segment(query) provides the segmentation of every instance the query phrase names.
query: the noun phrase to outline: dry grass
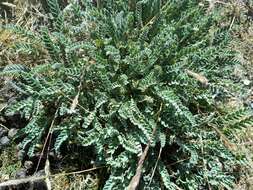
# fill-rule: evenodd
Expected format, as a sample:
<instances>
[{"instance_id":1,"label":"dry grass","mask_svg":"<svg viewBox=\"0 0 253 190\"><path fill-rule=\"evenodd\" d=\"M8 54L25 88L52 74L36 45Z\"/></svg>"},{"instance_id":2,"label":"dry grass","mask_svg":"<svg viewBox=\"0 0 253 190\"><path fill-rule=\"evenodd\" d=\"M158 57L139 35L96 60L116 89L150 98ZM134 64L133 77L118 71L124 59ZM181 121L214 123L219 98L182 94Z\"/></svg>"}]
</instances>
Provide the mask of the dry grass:
<instances>
[{"instance_id":1,"label":"dry grass","mask_svg":"<svg viewBox=\"0 0 253 190\"><path fill-rule=\"evenodd\" d=\"M64 189L69 190L98 190L98 179L96 175L92 173L88 173L90 174L82 175L65 176L61 176L55 177L52 179L53 189L56 190L60 190Z\"/></svg>"},{"instance_id":2,"label":"dry grass","mask_svg":"<svg viewBox=\"0 0 253 190\"><path fill-rule=\"evenodd\" d=\"M17 160L15 146L11 146L11 147L5 149L0 155L0 182L1 182L14 178L15 176L16 171L20 169L21 168L21 164L20 161Z\"/></svg>"},{"instance_id":3,"label":"dry grass","mask_svg":"<svg viewBox=\"0 0 253 190\"><path fill-rule=\"evenodd\" d=\"M253 110L253 47L253 15L249 15L250 11L253 11L253 4L249 7L244 3L248 1L234 0L233 5L235 8L233 14L230 15L235 17L237 22L238 23L234 23L233 30L234 28L234 36L236 40L232 45L233 49L239 52L239 58L242 64L240 69L241 75L240 74L241 80L249 81L250 83L249 85L245 85L245 89L246 93L243 96L243 101L244 105L251 106ZM248 162L248 167L245 172L246 174L238 183L235 187L235 190L253 190L253 126L249 126L239 133L234 132L234 135L237 140L238 144L238 149L240 153L245 155Z\"/></svg>"}]
</instances>

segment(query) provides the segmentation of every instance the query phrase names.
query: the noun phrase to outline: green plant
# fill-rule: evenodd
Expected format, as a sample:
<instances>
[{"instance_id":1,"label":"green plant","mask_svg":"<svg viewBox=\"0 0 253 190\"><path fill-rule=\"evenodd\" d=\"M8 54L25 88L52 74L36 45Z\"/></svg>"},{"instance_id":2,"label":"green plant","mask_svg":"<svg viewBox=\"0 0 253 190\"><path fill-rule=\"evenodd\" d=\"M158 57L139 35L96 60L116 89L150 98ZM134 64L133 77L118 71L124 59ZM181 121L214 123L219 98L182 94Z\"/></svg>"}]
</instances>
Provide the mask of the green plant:
<instances>
[{"instance_id":1,"label":"green plant","mask_svg":"<svg viewBox=\"0 0 253 190\"><path fill-rule=\"evenodd\" d=\"M16 26L6 26L26 38L25 42L14 47L13 51L31 56L47 54L43 64L19 65L7 65L0 75L13 76L10 85L18 92L18 99L7 108L5 113L9 115L20 114L29 121L26 127L19 131L19 136L24 138L19 147L27 151L29 156L33 156L36 151L36 145L43 143L48 132L52 133L55 138L52 149L59 153L62 147L71 142L78 145L91 148L95 156L89 159L96 164L108 166L109 177L103 186L104 189L123 189L127 187L131 179L135 174L139 159L146 147L151 144L142 169L142 177L139 185L141 189L209 189L232 188L238 167L242 165L243 156L239 157L225 142L229 140L223 135L223 128L228 125L232 128L253 123L252 112L245 110L228 115L220 110L217 104L225 101L231 94L224 81L229 80L229 69L231 65L240 63L234 57L235 52L227 48L230 40L228 28L220 24L219 8L208 15L205 11L206 6L197 1L179 0L159 0L125 1L121 0L100 2L97 7L86 1L73 1L62 11L56 0L49 0L48 4L51 11L50 22L35 33ZM233 120L243 116L239 123Z\"/></svg>"}]
</instances>

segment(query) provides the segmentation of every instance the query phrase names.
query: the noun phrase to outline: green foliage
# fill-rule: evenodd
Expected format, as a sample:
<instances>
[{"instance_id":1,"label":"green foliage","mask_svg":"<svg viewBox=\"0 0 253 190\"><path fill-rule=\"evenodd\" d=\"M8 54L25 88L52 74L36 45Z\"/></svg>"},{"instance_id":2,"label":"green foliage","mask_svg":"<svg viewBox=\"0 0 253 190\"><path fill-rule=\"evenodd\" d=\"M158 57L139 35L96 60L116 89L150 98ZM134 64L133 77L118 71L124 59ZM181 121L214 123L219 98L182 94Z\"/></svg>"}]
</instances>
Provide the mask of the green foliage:
<instances>
[{"instance_id":1,"label":"green foliage","mask_svg":"<svg viewBox=\"0 0 253 190\"><path fill-rule=\"evenodd\" d=\"M18 100L9 105L5 113L11 115L21 113L29 122L18 134L25 139L19 144L31 156L36 152L36 144L44 142L46 134L53 122L53 133L56 138L53 147L57 153L61 153L61 147L73 142L77 145L91 148L96 156L96 165L107 165L109 177L102 188L107 189L123 189L127 187L136 170L139 157L151 138L151 146L145 161L140 186L144 189L180 189L219 189L224 188L231 189L236 176L234 171L241 162L220 140L220 136L207 125L211 123L222 130L228 125L236 128L252 124L252 111L242 109L234 114L218 113L216 103L224 101L230 94L220 82L230 77L225 68L238 63L234 57L234 53L227 48L229 40L228 29L219 25L220 17L218 10L207 15L204 7L196 1L180 0L155 1L147 0L138 0L133 10L126 1L105 1L96 8L86 0L81 3L74 1L62 11L55 0L47 0L51 11L52 23L33 34L14 27L13 30L18 34L27 36L27 44L21 46L22 53L37 54L47 51L49 56L42 65L31 64L30 69L20 65L9 65L0 74L13 76L12 83L19 95ZM204 87L198 79L187 74L186 69L208 78L210 84ZM32 51L33 36L36 36L36 43L39 43L43 50ZM161 147L162 153L154 169ZM152 132L155 127L157 132L153 136ZM209 118L217 115L216 119ZM214 32L213 28L220 28ZM150 175L155 170L154 176Z\"/></svg>"}]
</instances>

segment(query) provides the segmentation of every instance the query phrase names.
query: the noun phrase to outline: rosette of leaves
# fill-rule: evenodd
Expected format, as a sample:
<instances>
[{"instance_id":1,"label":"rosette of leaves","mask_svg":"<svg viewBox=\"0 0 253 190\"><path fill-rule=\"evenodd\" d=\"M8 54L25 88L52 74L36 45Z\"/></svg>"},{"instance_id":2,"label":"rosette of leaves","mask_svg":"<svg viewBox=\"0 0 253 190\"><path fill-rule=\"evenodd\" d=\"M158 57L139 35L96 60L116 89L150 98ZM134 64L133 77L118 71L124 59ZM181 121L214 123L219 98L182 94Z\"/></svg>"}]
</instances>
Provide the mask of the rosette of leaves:
<instances>
[{"instance_id":1,"label":"rosette of leaves","mask_svg":"<svg viewBox=\"0 0 253 190\"><path fill-rule=\"evenodd\" d=\"M228 28L219 24L221 20L218 9L209 14L205 12L206 6L198 1L172 0L110 1L99 1L99 6L87 1L74 1L62 10L56 0L49 0L48 5L51 11L49 15L51 22L34 33L13 26L11 29L27 37L27 48L38 54L47 52L48 58L41 64L28 66L18 65L8 65L0 74L12 77L11 85L17 91L18 97L6 110L6 115L20 114L29 121L25 128L19 130L19 138L24 138L19 146L33 156L36 152L36 144L44 143L47 132L53 133L52 149L58 153L70 143L89 148L95 157L90 158L97 165L106 165L108 169L108 179L101 186L105 189L126 189L135 174L139 159L146 146L150 147L143 165L141 181L139 185L141 189L231 189L236 178L235 171L241 164L243 157L238 158L222 139L221 135L214 128L222 131L224 126L237 127L232 121L237 117L243 118L239 126L252 125L252 112L245 110L231 114L219 112L215 103L225 101L230 94L225 85L221 85L220 81L228 78L229 74L228 67L239 62L234 58L234 52L227 47L230 40ZM38 51L36 44L44 47ZM16 45L14 51L20 51Z\"/></svg>"}]
</instances>

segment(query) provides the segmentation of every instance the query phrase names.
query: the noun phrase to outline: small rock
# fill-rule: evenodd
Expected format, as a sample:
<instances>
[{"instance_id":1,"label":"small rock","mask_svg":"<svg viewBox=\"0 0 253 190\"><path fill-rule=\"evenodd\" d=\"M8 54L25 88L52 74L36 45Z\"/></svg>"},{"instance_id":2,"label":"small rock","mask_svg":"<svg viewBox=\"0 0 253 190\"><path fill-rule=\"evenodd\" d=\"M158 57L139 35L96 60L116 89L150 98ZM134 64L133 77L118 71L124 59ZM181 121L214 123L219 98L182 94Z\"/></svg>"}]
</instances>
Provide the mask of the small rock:
<instances>
[{"instance_id":1,"label":"small rock","mask_svg":"<svg viewBox=\"0 0 253 190\"><path fill-rule=\"evenodd\" d=\"M17 134L18 130L19 129L13 128L11 129L10 129L8 133L8 137L11 139Z\"/></svg>"},{"instance_id":2,"label":"small rock","mask_svg":"<svg viewBox=\"0 0 253 190\"><path fill-rule=\"evenodd\" d=\"M0 137L1 137L7 134L8 131L6 129L2 128L0 128Z\"/></svg>"},{"instance_id":3,"label":"small rock","mask_svg":"<svg viewBox=\"0 0 253 190\"><path fill-rule=\"evenodd\" d=\"M18 160L23 161L23 159L24 159L26 154L25 151L21 150L19 150L17 154L17 156Z\"/></svg>"},{"instance_id":4,"label":"small rock","mask_svg":"<svg viewBox=\"0 0 253 190\"><path fill-rule=\"evenodd\" d=\"M15 178L25 178L27 174L27 170L23 168L19 170L16 172Z\"/></svg>"},{"instance_id":5,"label":"small rock","mask_svg":"<svg viewBox=\"0 0 253 190\"><path fill-rule=\"evenodd\" d=\"M0 141L0 146L5 146L9 144L10 143L10 139L6 136L5 136L1 138Z\"/></svg>"},{"instance_id":6,"label":"small rock","mask_svg":"<svg viewBox=\"0 0 253 190\"><path fill-rule=\"evenodd\" d=\"M29 170L32 169L33 165L33 162L31 161L25 161L24 164L25 169Z\"/></svg>"},{"instance_id":7,"label":"small rock","mask_svg":"<svg viewBox=\"0 0 253 190\"><path fill-rule=\"evenodd\" d=\"M6 121L4 117L2 116L0 116L0 122L5 123L6 123Z\"/></svg>"}]
</instances>

